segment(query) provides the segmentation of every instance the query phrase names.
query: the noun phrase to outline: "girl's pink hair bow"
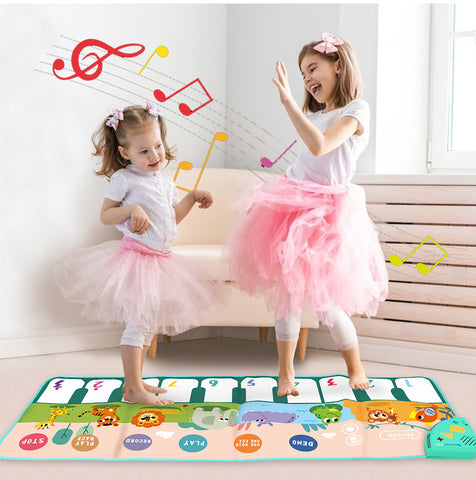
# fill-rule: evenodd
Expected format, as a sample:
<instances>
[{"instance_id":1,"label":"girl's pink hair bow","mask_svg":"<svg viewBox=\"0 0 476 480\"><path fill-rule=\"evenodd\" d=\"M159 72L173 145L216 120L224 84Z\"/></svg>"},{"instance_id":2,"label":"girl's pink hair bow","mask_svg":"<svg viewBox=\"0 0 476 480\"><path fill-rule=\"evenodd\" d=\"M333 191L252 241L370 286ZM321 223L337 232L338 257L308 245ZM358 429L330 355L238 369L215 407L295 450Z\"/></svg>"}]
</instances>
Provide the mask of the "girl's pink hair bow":
<instances>
[{"instance_id":1,"label":"girl's pink hair bow","mask_svg":"<svg viewBox=\"0 0 476 480\"><path fill-rule=\"evenodd\" d=\"M332 53L337 51L336 45L341 45L345 42L338 37L326 32L322 32L322 42L315 46L313 48L317 51L324 54Z\"/></svg>"},{"instance_id":2,"label":"girl's pink hair bow","mask_svg":"<svg viewBox=\"0 0 476 480\"><path fill-rule=\"evenodd\" d=\"M159 112L158 108L154 105L148 102L146 102L146 106L145 108L146 110L149 114L154 116L157 117L159 116Z\"/></svg>"},{"instance_id":3,"label":"girl's pink hair bow","mask_svg":"<svg viewBox=\"0 0 476 480\"><path fill-rule=\"evenodd\" d=\"M113 128L116 132L119 125L119 121L124 119L123 112L122 110L116 109L110 118L106 121L106 125L112 128Z\"/></svg>"}]
</instances>

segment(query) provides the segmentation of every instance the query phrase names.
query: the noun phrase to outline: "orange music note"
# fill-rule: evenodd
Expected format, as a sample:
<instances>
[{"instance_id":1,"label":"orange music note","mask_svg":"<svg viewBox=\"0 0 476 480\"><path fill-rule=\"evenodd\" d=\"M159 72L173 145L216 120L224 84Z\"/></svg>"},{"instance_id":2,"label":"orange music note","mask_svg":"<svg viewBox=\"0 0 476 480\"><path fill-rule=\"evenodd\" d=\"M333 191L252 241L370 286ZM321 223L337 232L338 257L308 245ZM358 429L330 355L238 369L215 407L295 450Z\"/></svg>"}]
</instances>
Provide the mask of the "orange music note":
<instances>
[{"instance_id":1,"label":"orange music note","mask_svg":"<svg viewBox=\"0 0 476 480\"><path fill-rule=\"evenodd\" d=\"M393 254L389 256L389 260L392 264L396 266L400 266L417 250L426 242L426 240L430 239L445 253L430 269L425 263L417 263L416 267L418 271L422 274L427 274L431 272L448 254L431 236L427 236L413 251L402 260L398 256Z\"/></svg>"},{"instance_id":2,"label":"orange music note","mask_svg":"<svg viewBox=\"0 0 476 480\"><path fill-rule=\"evenodd\" d=\"M223 132L217 132L214 136L211 144L203 164L200 173L193 189L194 190L196 189L199 183L208 159L209 157L215 141L217 140L221 141L225 141L228 139L228 135ZM180 162L174 177L174 183L178 175L180 169L189 170L194 166L190 162L186 161ZM189 192L192 190L183 187L177 186L177 188Z\"/></svg>"},{"instance_id":3,"label":"orange music note","mask_svg":"<svg viewBox=\"0 0 476 480\"><path fill-rule=\"evenodd\" d=\"M154 55L154 54L158 53L156 54L161 57L165 57L168 56L169 51L168 50L165 46L158 46L154 51L150 57L140 71L139 74L141 74L146 67L147 65Z\"/></svg>"},{"instance_id":4,"label":"orange music note","mask_svg":"<svg viewBox=\"0 0 476 480\"><path fill-rule=\"evenodd\" d=\"M173 181L175 182L177 177L180 170L181 169L187 170L191 170L193 167L193 166L190 162L186 161L181 161L183 162L180 162L175 174ZM176 188L180 188L182 187L178 187Z\"/></svg>"},{"instance_id":5,"label":"orange music note","mask_svg":"<svg viewBox=\"0 0 476 480\"><path fill-rule=\"evenodd\" d=\"M203 89L206 95L208 96L209 100L204 103L198 107L192 110L190 108L187 104L183 103L179 103L179 109L182 114L186 116L189 116L213 101L212 97L211 97L199 78L197 78L172 94L168 96L165 95L163 91L157 89L153 92L156 99L160 102L164 102L168 100L179 93L192 85L197 81Z\"/></svg>"}]
</instances>

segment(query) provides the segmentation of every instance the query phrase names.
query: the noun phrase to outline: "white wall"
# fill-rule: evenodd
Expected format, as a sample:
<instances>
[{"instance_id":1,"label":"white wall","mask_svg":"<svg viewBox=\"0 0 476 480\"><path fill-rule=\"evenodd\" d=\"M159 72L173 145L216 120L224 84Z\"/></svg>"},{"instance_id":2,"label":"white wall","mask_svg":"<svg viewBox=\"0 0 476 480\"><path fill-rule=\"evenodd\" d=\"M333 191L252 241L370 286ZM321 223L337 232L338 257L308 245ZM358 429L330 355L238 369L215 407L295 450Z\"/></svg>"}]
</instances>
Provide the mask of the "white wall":
<instances>
[{"instance_id":1,"label":"white wall","mask_svg":"<svg viewBox=\"0 0 476 480\"><path fill-rule=\"evenodd\" d=\"M428 130L430 50L430 34L431 4L408 4L401 5L391 2L379 4L378 38L377 103L375 139L376 137L375 174L427 174L426 167Z\"/></svg>"},{"instance_id":2,"label":"white wall","mask_svg":"<svg viewBox=\"0 0 476 480\"><path fill-rule=\"evenodd\" d=\"M230 141L227 146L227 166L238 168L258 168L261 157L276 158L298 137L279 100L276 87L271 81L275 75L275 61L280 60L285 63L294 97L300 104L304 96L303 81L296 61L303 45L314 40L319 40L322 30L338 34L352 45L358 60L362 73L366 98L370 105L373 119L375 111L377 28L378 5L318 4L294 5L283 4L269 5L232 5L228 6L227 43L227 81L228 129L237 134L234 141ZM373 173L375 160L375 140L372 136L369 146L359 159L357 173ZM284 158L292 162L297 151L297 145ZM288 163L281 161L272 171L284 170Z\"/></svg>"},{"instance_id":3,"label":"white wall","mask_svg":"<svg viewBox=\"0 0 476 480\"><path fill-rule=\"evenodd\" d=\"M203 160L215 132L225 128L223 104L225 100L225 50L226 6L222 5L113 5L50 5L0 5L1 112L0 116L1 168L0 172L1 232L1 264L0 331L2 336L19 336L48 331L51 335L68 326L88 325L87 321L79 317L77 305L68 305L58 292L52 278L52 267L69 250L117 237L114 228L101 225L98 216L107 181L92 174L97 162L91 159L91 134L103 118L115 108L154 99L152 92L161 83L167 86L168 93L198 77L217 100L211 108L185 119L171 101L159 107L167 118L171 141L179 147L180 160L188 160L197 165ZM51 74L51 62L62 54L68 66L72 47L86 38L100 39L114 46L130 43L142 43L147 51L131 61L112 57L105 61L103 74L92 82L60 81ZM170 54L165 58L154 57L139 79L136 74L158 44L167 46ZM224 148L219 146L209 160L212 166L223 165ZM117 65L132 70L127 73ZM75 39L70 41L60 35ZM39 73L36 68L49 74Z\"/></svg>"},{"instance_id":4,"label":"white wall","mask_svg":"<svg viewBox=\"0 0 476 480\"><path fill-rule=\"evenodd\" d=\"M408 81L408 72L395 76L391 57L377 54L378 35L383 39L387 32L378 26L384 17L390 25L395 17L413 33L429 12L427 6L415 7L416 19L403 13L405 8L379 12L383 5L336 4L278 5L66 5L48 5L0 5L0 106L0 145L2 154L0 176L0 277L0 348L17 344L18 338L37 336L38 344L45 345L50 337L49 351L61 350L75 332L86 332L84 345L96 334L79 315L79 308L64 301L53 282L52 269L55 262L70 250L118 237L113 227L105 227L98 221L98 213L107 184L105 179L94 176L95 160L91 159L91 134L103 117L115 108L154 99L151 91L162 86L168 94L199 76L214 99L210 105L188 118L181 116L173 99L159 106L168 121L171 143L178 145L179 158L200 167L215 131L226 131L230 137L226 144L216 143L209 161L210 166L256 167L262 156L277 157L296 137L272 83L275 60L286 62L295 98L300 100L304 94L297 64L297 54L304 43L318 38L323 30L338 34L351 43L359 61L375 127L382 140L373 139L358 163L358 173L386 173L400 164L388 156L389 152L403 161L408 156L408 168L422 161L425 124L423 105L413 112L415 98L424 94L424 77L413 78L418 88ZM51 73L51 62L61 54L68 66L72 48L86 38L100 39L114 46L130 43L142 43L147 49L141 56L127 61L111 57L105 62L102 75L92 82L58 80ZM395 135L389 118L400 119L406 108L417 121L405 126L408 135L395 146ZM140 78L136 74L158 45L166 45L170 53L165 59L154 56ZM406 93L398 96L400 112L392 117L388 107L395 97L397 85ZM423 42L411 65L415 66L422 57L425 47ZM186 172L180 172L179 182L191 181ZM201 94L195 90L191 95L197 102ZM390 69L388 74L379 72L383 66ZM70 349L80 348L78 343L70 343ZM96 340L98 347L106 337ZM295 159L293 150L288 158Z\"/></svg>"},{"instance_id":5,"label":"white wall","mask_svg":"<svg viewBox=\"0 0 476 480\"><path fill-rule=\"evenodd\" d=\"M339 26L338 30L351 45L356 55L362 75L363 87L363 97L369 102L371 114L370 127L371 136L369 144L358 160L356 173L375 173L376 165L376 113L378 106L376 95L377 87L377 72L378 30L378 18L380 6L372 5L345 4L339 6Z\"/></svg>"}]
</instances>

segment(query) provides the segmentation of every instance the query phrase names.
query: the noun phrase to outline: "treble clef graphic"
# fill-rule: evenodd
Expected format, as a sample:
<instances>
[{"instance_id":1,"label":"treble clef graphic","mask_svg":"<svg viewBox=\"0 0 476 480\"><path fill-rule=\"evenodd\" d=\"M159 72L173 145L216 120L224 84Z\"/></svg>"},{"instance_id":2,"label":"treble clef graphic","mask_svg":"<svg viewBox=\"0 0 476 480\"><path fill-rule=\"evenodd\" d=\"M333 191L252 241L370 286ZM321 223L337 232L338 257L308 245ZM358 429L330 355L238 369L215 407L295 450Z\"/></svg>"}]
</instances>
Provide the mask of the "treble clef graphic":
<instances>
[{"instance_id":1,"label":"treble clef graphic","mask_svg":"<svg viewBox=\"0 0 476 480\"><path fill-rule=\"evenodd\" d=\"M53 73L58 79L67 80L78 77L84 80L89 81L96 79L102 72L103 63L109 56L114 55L130 58L140 55L145 49L143 45L134 43L122 45L116 48L112 47L104 42L93 39L86 39L79 43L73 50L71 58L71 64L75 74L68 77L60 77L56 72L63 69L65 66L64 60L58 58L53 63ZM81 68L79 59L82 51L87 47L98 47L107 51L102 57L94 52L90 52L82 58L82 62L89 57L94 57L95 61L86 67ZM134 46L141 47L136 51L128 53L121 50Z\"/></svg>"}]
</instances>

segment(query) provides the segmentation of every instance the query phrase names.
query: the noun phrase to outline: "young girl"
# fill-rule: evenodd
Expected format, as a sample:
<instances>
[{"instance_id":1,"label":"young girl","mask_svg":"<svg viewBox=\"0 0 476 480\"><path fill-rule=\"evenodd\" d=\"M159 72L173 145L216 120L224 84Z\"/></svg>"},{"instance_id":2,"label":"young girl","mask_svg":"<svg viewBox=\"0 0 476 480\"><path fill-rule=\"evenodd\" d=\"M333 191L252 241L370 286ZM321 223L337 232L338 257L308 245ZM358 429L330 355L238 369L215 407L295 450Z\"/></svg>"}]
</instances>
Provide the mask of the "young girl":
<instances>
[{"instance_id":1,"label":"young girl","mask_svg":"<svg viewBox=\"0 0 476 480\"><path fill-rule=\"evenodd\" d=\"M350 46L339 38L325 33L320 41L305 45L300 52L298 62L305 86L305 100L302 112L290 92L285 66L279 61L276 66L277 79L273 79L281 101L302 142L299 157L287 170L285 175L255 191L243 204L252 210L236 227L230 241L229 261L232 274L242 289L253 295L264 293L269 310L274 310L279 366L278 396L299 395L294 383L293 360L300 328L300 318L304 304L310 305L321 323L327 326L346 362L350 386L355 389L369 389L369 382L360 360L356 330L349 316L356 314L375 315L379 302L386 298L388 281L384 258L375 229L367 214L364 189L351 183L358 157L368 143L369 133L369 105L359 98L361 91L360 74Z\"/></svg>"},{"instance_id":2,"label":"young girl","mask_svg":"<svg viewBox=\"0 0 476 480\"><path fill-rule=\"evenodd\" d=\"M195 190L190 192L179 202L176 188L172 180L160 173L165 161L174 158L166 140L166 130L164 121L152 105L145 108L138 106L128 107L106 118L93 137L96 155L102 157L102 167L97 174L106 176L111 181L99 217L105 225L115 225L123 234L122 241L112 241L74 252L64 259L55 271L56 279L66 299L84 304L82 314L88 318L105 323L122 323L126 325L121 341L121 353L125 375L124 399L129 402L150 405L173 403L154 394L167 391L142 382L143 363L154 333L174 335L199 325L202 315L213 303L211 292L199 282L199 276L189 264L171 254L170 245L177 234L177 225L198 201L200 208L209 208L213 201L210 192Z\"/></svg>"}]
</instances>

